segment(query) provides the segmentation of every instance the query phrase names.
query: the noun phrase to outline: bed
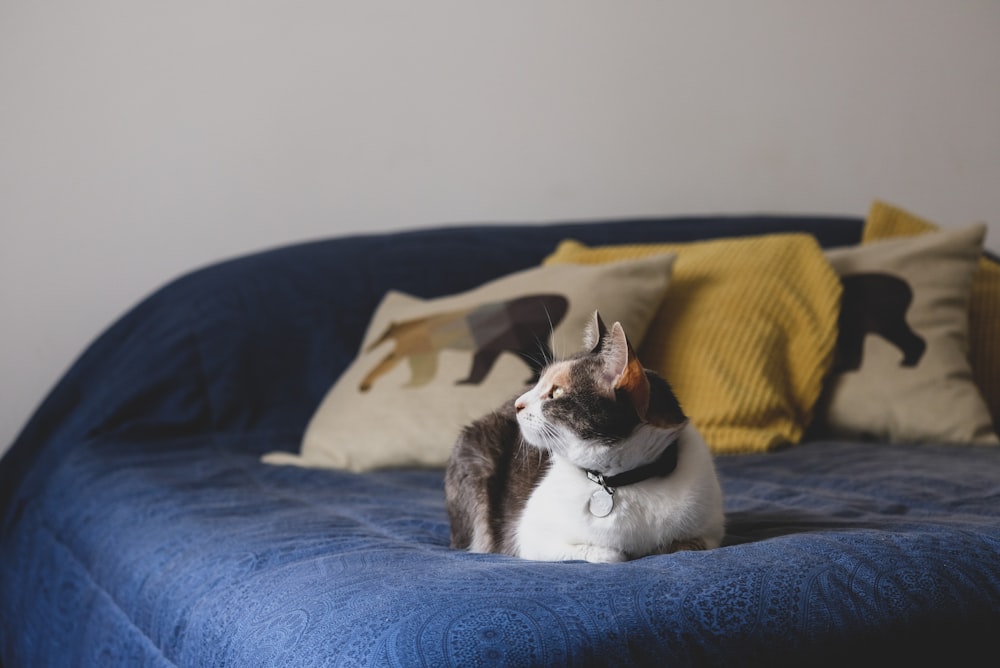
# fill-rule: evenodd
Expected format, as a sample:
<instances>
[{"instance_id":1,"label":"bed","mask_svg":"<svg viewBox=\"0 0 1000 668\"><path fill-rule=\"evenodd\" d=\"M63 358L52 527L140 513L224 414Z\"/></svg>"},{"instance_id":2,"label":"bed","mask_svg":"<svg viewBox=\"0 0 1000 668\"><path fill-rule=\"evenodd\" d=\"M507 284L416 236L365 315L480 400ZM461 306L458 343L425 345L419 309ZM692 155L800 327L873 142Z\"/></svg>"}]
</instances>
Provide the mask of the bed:
<instances>
[{"instance_id":1,"label":"bed","mask_svg":"<svg viewBox=\"0 0 1000 668\"><path fill-rule=\"evenodd\" d=\"M962 437L844 435L828 428L828 391L838 363L836 350L827 350L819 393L800 420L801 433L742 450L734 435L715 457L725 497L727 536L720 549L651 556L620 564L536 562L450 549L440 459L323 466L281 461L305 454L304 438L337 381L354 365L373 314L394 289L426 301L475 288L495 278L541 266L567 238L589 247L620 244L687 243L805 233L824 254L871 244L863 217L787 216L673 217L518 225L461 226L325 239L261 252L194 271L155 291L97 337L51 391L0 463L0 662L5 666L332 666L835 665L942 660L954 665L993 664L1000 630L1000 450L989 425ZM981 354L970 363L988 417L990 398ZM963 308L977 308L973 328L988 317L967 285ZM383 426L379 415L365 423L373 434Z\"/></svg>"}]
</instances>

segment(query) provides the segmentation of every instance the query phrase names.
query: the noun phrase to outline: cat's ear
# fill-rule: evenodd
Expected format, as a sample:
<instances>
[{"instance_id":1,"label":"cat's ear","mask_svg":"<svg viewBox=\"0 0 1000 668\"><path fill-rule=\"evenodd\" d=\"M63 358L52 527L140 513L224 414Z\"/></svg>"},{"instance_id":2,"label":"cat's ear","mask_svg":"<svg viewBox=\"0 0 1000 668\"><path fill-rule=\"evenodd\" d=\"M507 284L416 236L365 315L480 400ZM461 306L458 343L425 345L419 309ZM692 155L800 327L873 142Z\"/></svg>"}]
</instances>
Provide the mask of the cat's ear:
<instances>
[{"instance_id":1,"label":"cat's ear","mask_svg":"<svg viewBox=\"0 0 1000 668\"><path fill-rule=\"evenodd\" d=\"M584 331L584 348L593 353L597 353L607 333L607 329L603 321L600 316L599 311L595 310L590 321Z\"/></svg>"},{"instance_id":2,"label":"cat's ear","mask_svg":"<svg viewBox=\"0 0 1000 668\"><path fill-rule=\"evenodd\" d=\"M605 375L612 380L613 391L622 390L630 400L640 420L645 420L648 412L650 393L650 387L645 371L619 322L615 322L603 350L605 357Z\"/></svg>"}]
</instances>

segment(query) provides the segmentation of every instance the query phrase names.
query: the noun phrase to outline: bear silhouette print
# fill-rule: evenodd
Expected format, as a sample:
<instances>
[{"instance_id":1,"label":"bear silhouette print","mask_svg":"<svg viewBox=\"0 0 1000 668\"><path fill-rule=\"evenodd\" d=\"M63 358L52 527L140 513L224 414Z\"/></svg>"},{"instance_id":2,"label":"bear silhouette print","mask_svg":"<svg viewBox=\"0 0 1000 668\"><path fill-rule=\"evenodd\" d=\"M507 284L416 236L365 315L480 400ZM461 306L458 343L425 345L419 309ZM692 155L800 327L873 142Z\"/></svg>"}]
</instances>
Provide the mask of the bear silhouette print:
<instances>
[{"instance_id":1,"label":"bear silhouette print","mask_svg":"<svg viewBox=\"0 0 1000 668\"><path fill-rule=\"evenodd\" d=\"M479 384L485 379L502 353L509 352L516 354L534 372L531 381L536 380L540 369L553 357L548 342L549 335L562 320L568 308L568 301L564 296L555 294L536 294L505 301L488 303L472 308L441 313L390 324L382 335L365 349L368 353L390 340L394 341L394 348L372 368L359 384L360 392L368 392L377 379L390 371L403 360L408 360L411 376L405 387L419 387L431 381L436 373L439 353L444 349L469 350L473 353L469 375L456 384Z\"/></svg>"},{"instance_id":2,"label":"bear silhouette print","mask_svg":"<svg viewBox=\"0 0 1000 668\"><path fill-rule=\"evenodd\" d=\"M867 333L876 334L894 345L902 354L901 366L916 367L926 350L926 341L907 324L906 315L913 298L912 289L906 281L897 276L884 273L859 273L842 277L843 292L839 323L839 330L835 371L841 372L859 369L863 362L864 342Z\"/></svg>"}]
</instances>

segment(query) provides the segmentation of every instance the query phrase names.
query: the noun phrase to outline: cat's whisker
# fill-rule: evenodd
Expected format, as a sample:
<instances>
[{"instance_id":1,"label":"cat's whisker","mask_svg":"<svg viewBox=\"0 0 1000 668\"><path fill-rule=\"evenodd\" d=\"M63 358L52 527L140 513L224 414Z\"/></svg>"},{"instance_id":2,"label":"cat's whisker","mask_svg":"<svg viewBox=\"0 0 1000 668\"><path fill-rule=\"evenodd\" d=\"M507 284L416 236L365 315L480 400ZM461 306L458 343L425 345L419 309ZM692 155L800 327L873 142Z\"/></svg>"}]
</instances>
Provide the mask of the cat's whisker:
<instances>
[{"instance_id":1,"label":"cat's whisker","mask_svg":"<svg viewBox=\"0 0 1000 668\"><path fill-rule=\"evenodd\" d=\"M536 343L538 343L539 351L539 355L537 356L528 354L527 352L522 353L525 358L531 362L533 367L541 370L550 363L540 342L536 339Z\"/></svg>"},{"instance_id":2,"label":"cat's whisker","mask_svg":"<svg viewBox=\"0 0 1000 668\"><path fill-rule=\"evenodd\" d=\"M523 438L519 438L516 446L518 456L514 459L520 460L523 468L528 469L529 457L537 457L536 466L541 465L544 458L544 452L540 449L529 445Z\"/></svg>"},{"instance_id":3,"label":"cat's whisker","mask_svg":"<svg viewBox=\"0 0 1000 668\"><path fill-rule=\"evenodd\" d=\"M556 343L554 335L554 324L549 310L546 308L544 309L549 325L549 334L548 339L552 345L548 345L544 342L540 342L540 345L544 358L546 350L550 351L552 359L547 360L546 364L549 364L557 358L555 347Z\"/></svg>"},{"instance_id":4,"label":"cat's whisker","mask_svg":"<svg viewBox=\"0 0 1000 668\"><path fill-rule=\"evenodd\" d=\"M551 451L557 451L563 448L559 447L564 445L564 440L561 434L552 425L545 423L543 427L541 435L546 444L547 448Z\"/></svg>"},{"instance_id":5,"label":"cat's whisker","mask_svg":"<svg viewBox=\"0 0 1000 668\"><path fill-rule=\"evenodd\" d=\"M542 370L553 362L555 358L551 353L551 350L547 342L543 340L536 334L534 337L535 346L538 352L538 357L534 356L525 351L522 354L527 358L534 362L538 370ZM550 324L550 334L548 338L553 339L551 332L553 331Z\"/></svg>"}]
</instances>

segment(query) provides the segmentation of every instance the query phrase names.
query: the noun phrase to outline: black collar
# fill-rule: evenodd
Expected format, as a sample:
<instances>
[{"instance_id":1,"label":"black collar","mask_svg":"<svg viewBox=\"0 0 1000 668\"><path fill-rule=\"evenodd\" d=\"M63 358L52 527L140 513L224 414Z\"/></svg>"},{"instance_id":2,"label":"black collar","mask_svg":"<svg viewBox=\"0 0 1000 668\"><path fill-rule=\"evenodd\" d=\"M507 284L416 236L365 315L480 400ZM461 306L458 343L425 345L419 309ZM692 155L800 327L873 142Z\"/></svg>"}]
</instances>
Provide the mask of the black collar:
<instances>
[{"instance_id":1,"label":"black collar","mask_svg":"<svg viewBox=\"0 0 1000 668\"><path fill-rule=\"evenodd\" d=\"M663 477L668 475L676 469L678 456L678 446L676 440L667 446L658 458L652 462L622 473L608 477L598 472L590 470L585 470L588 478L592 481L600 485L610 494L618 487L630 485L655 477Z\"/></svg>"}]
</instances>

